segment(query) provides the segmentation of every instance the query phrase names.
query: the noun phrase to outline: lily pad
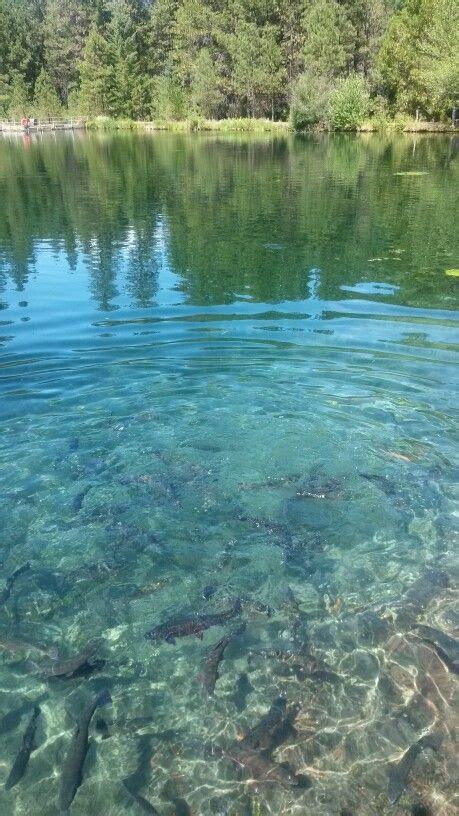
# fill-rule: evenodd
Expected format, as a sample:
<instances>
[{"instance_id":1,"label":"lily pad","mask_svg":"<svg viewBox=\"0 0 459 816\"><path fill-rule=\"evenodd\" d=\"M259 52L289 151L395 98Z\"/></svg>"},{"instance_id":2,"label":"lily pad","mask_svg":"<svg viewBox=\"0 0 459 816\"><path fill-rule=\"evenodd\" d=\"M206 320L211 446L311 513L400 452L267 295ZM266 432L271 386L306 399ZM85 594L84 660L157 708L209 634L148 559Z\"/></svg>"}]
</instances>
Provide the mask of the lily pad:
<instances>
[{"instance_id":1,"label":"lily pad","mask_svg":"<svg viewBox=\"0 0 459 816\"><path fill-rule=\"evenodd\" d=\"M459 277L459 269L447 269L446 271L445 269L445 274L449 276L455 277Z\"/></svg>"}]
</instances>

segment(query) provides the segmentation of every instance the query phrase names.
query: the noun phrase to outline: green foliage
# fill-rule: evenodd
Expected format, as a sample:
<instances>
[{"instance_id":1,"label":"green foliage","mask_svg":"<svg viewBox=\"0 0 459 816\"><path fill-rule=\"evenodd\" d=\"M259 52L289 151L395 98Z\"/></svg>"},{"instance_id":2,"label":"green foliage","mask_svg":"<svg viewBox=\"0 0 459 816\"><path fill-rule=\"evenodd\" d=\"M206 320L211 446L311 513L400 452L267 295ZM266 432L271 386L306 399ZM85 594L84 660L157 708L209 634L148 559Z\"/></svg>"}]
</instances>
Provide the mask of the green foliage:
<instances>
[{"instance_id":1,"label":"green foliage","mask_svg":"<svg viewBox=\"0 0 459 816\"><path fill-rule=\"evenodd\" d=\"M217 120L208 119L198 116L191 116L184 120L160 120L155 123L155 129L177 132L200 131L217 132L231 134L239 133L256 134L269 133L274 134L285 133L289 132L290 128L289 124L285 122L259 118L229 118Z\"/></svg>"},{"instance_id":2,"label":"green foliage","mask_svg":"<svg viewBox=\"0 0 459 816\"><path fill-rule=\"evenodd\" d=\"M270 112L273 113L275 98L282 90L286 76L286 71L283 65L279 29L268 22L261 29L252 21L244 17L240 9L240 16L235 22L234 31L226 39L231 65L231 86L239 111L249 116L263 116Z\"/></svg>"},{"instance_id":3,"label":"green foliage","mask_svg":"<svg viewBox=\"0 0 459 816\"><path fill-rule=\"evenodd\" d=\"M7 75L5 74L0 74L0 116L5 117L7 116L10 102L10 96L11 90Z\"/></svg>"},{"instance_id":4,"label":"green foliage","mask_svg":"<svg viewBox=\"0 0 459 816\"><path fill-rule=\"evenodd\" d=\"M351 74L344 79L339 80L336 86L329 96L329 120L332 127L339 130L355 130L363 123L369 112L370 104L370 97L366 82L363 77L357 74Z\"/></svg>"},{"instance_id":5,"label":"green foliage","mask_svg":"<svg viewBox=\"0 0 459 816\"><path fill-rule=\"evenodd\" d=\"M86 116L95 117L101 115L109 115L114 111L115 79L115 61L112 47L105 37L94 27L90 31L85 48L84 57L79 67L80 85L78 107L80 112Z\"/></svg>"},{"instance_id":6,"label":"green foliage","mask_svg":"<svg viewBox=\"0 0 459 816\"><path fill-rule=\"evenodd\" d=\"M17 119L29 114L30 108L30 98L28 88L22 75L17 73L13 75L9 100L8 116Z\"/></svg>"},{"instance_id":7,"label":"green foliage","mask_svg":"<svg viewBox=\"0 0 459 816\"><path fill-rule=\"evenodd\" d=\"M78 85L78 65L83 55L84 47L90 24L90 0L47 0L43 26L44 46L46 57L46 66L55 88L57 89L62 102L66 103L70 92Z\"/></svg>"},{"instance_id":8,"label":"green foliage","mask_svg":"<svg viewBox=\"0 0 459 816\"><path fill-rule=\"evenodd\" d=\"M34 96L32 106L33 113L41 119L56 118L62 116L63 111L61 103L50 76L43 67L35 84Z\"/></svg>"},{"instance_id":9,"label":"green foliage","mask_svg":"<svg viewBox=\"0 0 459 816\"><path fill-rule=\"evenodd\" d=\"M119 130L133 130L136 126L136 122L130 119L115 119L109 116L100 115L87 122L87 127L91 130L100 130L104 131Z\"/></svg>"},{"instance_id":10,"label":"green foliage","mask_svg":"<svg viewBox=\"0 0 459 816\"><path fill-rule=\"evenodd\" d=\"M304 26L306 34L306 40L304 48L304 59L306 68L324 76L335 76L347 68L352 62L353 53L352 48L352 28L344 7L333 0L315 0L307 9L304 18Z\"/></svg>"},{"instance_id":11,"label":"green foliage","mask_svg":"<svg viewBox=\"0 0 459 816\"><path fill-rule=\"evenodd\" d=\"M404 6L392 18L378 57L377 66L382 79L383 87L395 110L403 111L414 115L417 108L424 115L443 118L448 114L452 106L457 103L457 96L459 89L459 4L448 0L407 0Z\"/></svg>"},{"instance_id":12,"label":"green foliage","mask_svg":"<svg viewBox=\"0 0 459 816\"><path fill-rule=\"evenodd\" d=\"M318 124L325 121L327 117L328 106L328 102L330 94L330 83L327 78L309 71L302 74L298 79L293 88L292 93L290 111L290 115L292 127L298 131L305 130Z\"/></svg>"},{"instance_id":13,"label":"green foliage","mask_svg":"<svg viewBox=\"0 0 459 816\"><path fill-rule=\"evenodd\" d=\"M185 93L181 85L176 76L172 75L165 75L157 77L153 82L152 95L152 106L151 113L154 119L163 120L181 120L187 117L187 102Z\"/></svg>"},{"instance_id":14,"label":"green foliage","mask_svg":"<svg viewBox=\"0 0 459 816\"><path fill-rule=\"evenodd\" d=\"M112 100L114 115L123 118L143 117L147 114L149 85L144 62L144 42L145 32L144 7L141 0L117 0L108 29L108 37L114 61L114 76Z\"/></svg>"},{"instance_id":15,"label":"green foliage","mask_svg":"<svg viewBox=\"0 0 459 816\"><path fill-rule=\"evenodd\" d=\"M53 88L71 116L82 114L93 119L100 115L129 120L154 116L155 120L196 121L200 129L205 118L286 118L291 105L291 122L299 129L329 120L329 94L334 87L332 117L334 127L355 127L365 107L366 93L352 76L364 76L373 97L386 99L391 115L401 112L446 120L454 103L459 85L459 3L448 0L235 0L0 0L0 116L11 110L21 116L34 92L41 109L57 110ZM387 115L375 112L373 121L383 123Z\"/></svg>"},{"instance_id":16,"label":"green foliage","mask_svg":"<svg viewBox=\"0 0 459 816\"><path fill-rule=\"evenodd\" d=\"M459 3L448 0L438 0L430 5L432 14L430 23L420 44L420 56L415 78L423 92L425 112L429 115L444 118L458 101L459 85Z\"/></svg>"},{"instance_id":17,"label":"green foliage","mask_svg":"<svg viewBox=\"0 0 459 816\"><path fill-rule=\"evenodd\" d=\"M189 92L190 104L191 109L203 116L210 118L214 116L218 117L219 113L224 110L224 98L222 77L219 73L209 50L203 47L197 54L190 72L190 88Z\"/></svg>"}]
</instances>

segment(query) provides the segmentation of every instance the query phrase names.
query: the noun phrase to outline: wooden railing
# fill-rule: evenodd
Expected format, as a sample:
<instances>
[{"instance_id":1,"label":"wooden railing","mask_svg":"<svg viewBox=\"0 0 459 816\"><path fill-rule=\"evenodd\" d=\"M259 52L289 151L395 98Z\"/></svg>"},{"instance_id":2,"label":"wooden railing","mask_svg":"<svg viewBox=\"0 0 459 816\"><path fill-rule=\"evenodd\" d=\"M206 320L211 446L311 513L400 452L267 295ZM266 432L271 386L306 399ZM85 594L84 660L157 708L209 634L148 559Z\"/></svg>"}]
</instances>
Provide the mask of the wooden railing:
<instances>
[{"instance_id":1,"label":"wooden railing","mask_svg":"<svg viewBox=\"0 0 459 816\"><path fill-rule=\"evenodd\" d=\"M27 125L21 120L12 119L0 120L0 131L9 132L33 132L42 131L65 130L71 130L85 127L85 120L81 118L76 119L48 119L30 118Z\"/></svg>"}]
</instances>

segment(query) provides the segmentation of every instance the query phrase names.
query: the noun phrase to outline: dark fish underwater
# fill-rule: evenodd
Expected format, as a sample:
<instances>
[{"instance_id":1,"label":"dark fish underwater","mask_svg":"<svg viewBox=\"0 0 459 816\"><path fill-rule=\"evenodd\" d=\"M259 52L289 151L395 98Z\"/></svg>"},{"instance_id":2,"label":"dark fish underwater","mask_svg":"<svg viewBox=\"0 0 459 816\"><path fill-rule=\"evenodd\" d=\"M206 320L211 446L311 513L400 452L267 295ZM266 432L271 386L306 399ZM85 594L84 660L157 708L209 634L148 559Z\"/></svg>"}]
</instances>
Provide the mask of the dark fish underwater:
<instances>
[{"instance_id":1,"label":"dark fish underwater","mask_svg":"<svg viewBox=\"0 0 459 816\"><path fill-rule=\"evenodd\" d=\"M88 643L86 647L79 653L69 658L56 661L50 668L46 675L48 679L56 677L69 678L78 673L83 672L86 668L89 672L92 668L97 668L101 661L98 661L95 655L101 645L101 640L95 640Z\"/></svg>"},{"instance_id":2,"label":"dark fish underwater","mask_svg":"<svg viewBox=\"0 0 459 816\"><path fill-rule=\"evenodd\" d=\"M82 781L83 764L88 750L88 730L93 715L96 709L111 702L111 697L107 689L103 689L94 699L89 702L84 710L73 734L63 767L58 800L59 807L61 814L66 814Z\"/></svg>"},{"instance_id":3,"label":"dark fish underwater","mask_svg":"<svg viewBox=\"0 0 459 816\"><path fill-rule=\"evenodd\" d=\"M35 705L33 713L23 736L21 748L12 767L5 784L5 789L10 789L15 786L26 773L30 756L35 747L35 736L37 725L37 721L40 714L40 709L38 705Z\"/></svg>"},{"instance_id":4,"label":"dark fish underwater","mask_svg":"<svg viewBox=\"0 0 459 816\"><path fill-rule=\"evenodd\" d=\"M213 695L216 683L219 677L219 666L223 659L225 650L231 641L245 630L246 626L244 621L237 629L222 637L211 649L208 654L202 671L198 677L209 695Z\"/></svg>"},{"instance_id":5,"label":"dark fish underwater","mask_svg":"<svg viewBox=\"0 0 459 816\"><path fill-rule=\"evenodd\" d=\"M31 566L30 562L26 562L25 564L19 567L9 576L7 578L5 582L5 586L3 590L0 594L0 606L4 604L9 598L15 582L21 575L30 570Z\"/></svg>"},{"instance_id":6,"label":"dark fish underwater","mask_svg":"<svg viewBox=\"0 0 459 816\"><path fill-rule=\"evenodd\" d=\"M442 736L439 734L426 734L415 743L411 745L400 760L390 764L388 772L388 794L389 800L392 805L396 804L408 784L408 779L417 757L420 752L426 748L430 748L435 751L438 751L442 742Z\"/></svg>"},{"instance_id":7,"label":"dark fish underwater","mask_svg":"<svg viewBox=\"0 0 459 816\"><path fill-rule=\"evenodd\" d=\"M196 614L174 619L159 625L148 631L144 636L151 641L159 641L164 640L171 644L175 644L177 638L192 635L202 638L204 631L214 626L220 626L239 614L241 610L241 601L237 599L232 608L221 613L207 614Z\"/></svg>"}]
</instances>

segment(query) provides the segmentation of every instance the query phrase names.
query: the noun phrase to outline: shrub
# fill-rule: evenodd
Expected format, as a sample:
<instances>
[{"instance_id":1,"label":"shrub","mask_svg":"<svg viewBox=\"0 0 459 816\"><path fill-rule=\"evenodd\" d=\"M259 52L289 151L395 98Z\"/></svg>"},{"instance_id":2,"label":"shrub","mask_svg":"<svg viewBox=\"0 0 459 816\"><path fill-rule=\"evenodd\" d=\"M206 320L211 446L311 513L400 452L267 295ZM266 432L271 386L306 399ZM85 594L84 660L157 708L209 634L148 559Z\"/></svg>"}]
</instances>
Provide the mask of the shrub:
<instances>
[{"instance_id":1,"label":"shrub","mask_svg":"<svg viewBox=\"0 0 459 816\"><path fill-rule=\"evenodd\" d=\"M356 74L352 74L344 79L340 80L330 95L329 104L329 120L332 127L338 130L356 130L363 122L368 115L370 104L369 92L364 78Z\"/></svg>"},{"instance_id":2,"label":"shrub","mask_svg":"<svg viewBox=\"0 0 459 816\"><path fill-rule=\"evenodd\" d=\"M330 91L330 86L328 80L324 77L311 74L313 73L306 72L300 76L292 91L290 114L290 119L293 129L299 131L305 130L318 124L326 121Z\"/></svg>"},{"instance_id":3,"label":"shrub","mask_svg":"<svg viewBox=\"0 0 459 816\"><path fill-rule=\"evenodd\" d=\"M404 131L414 120L408 115L404 113L399 112L395 114L392 125L393 130L400 133Z\"/></svg>"}]
</instances>

